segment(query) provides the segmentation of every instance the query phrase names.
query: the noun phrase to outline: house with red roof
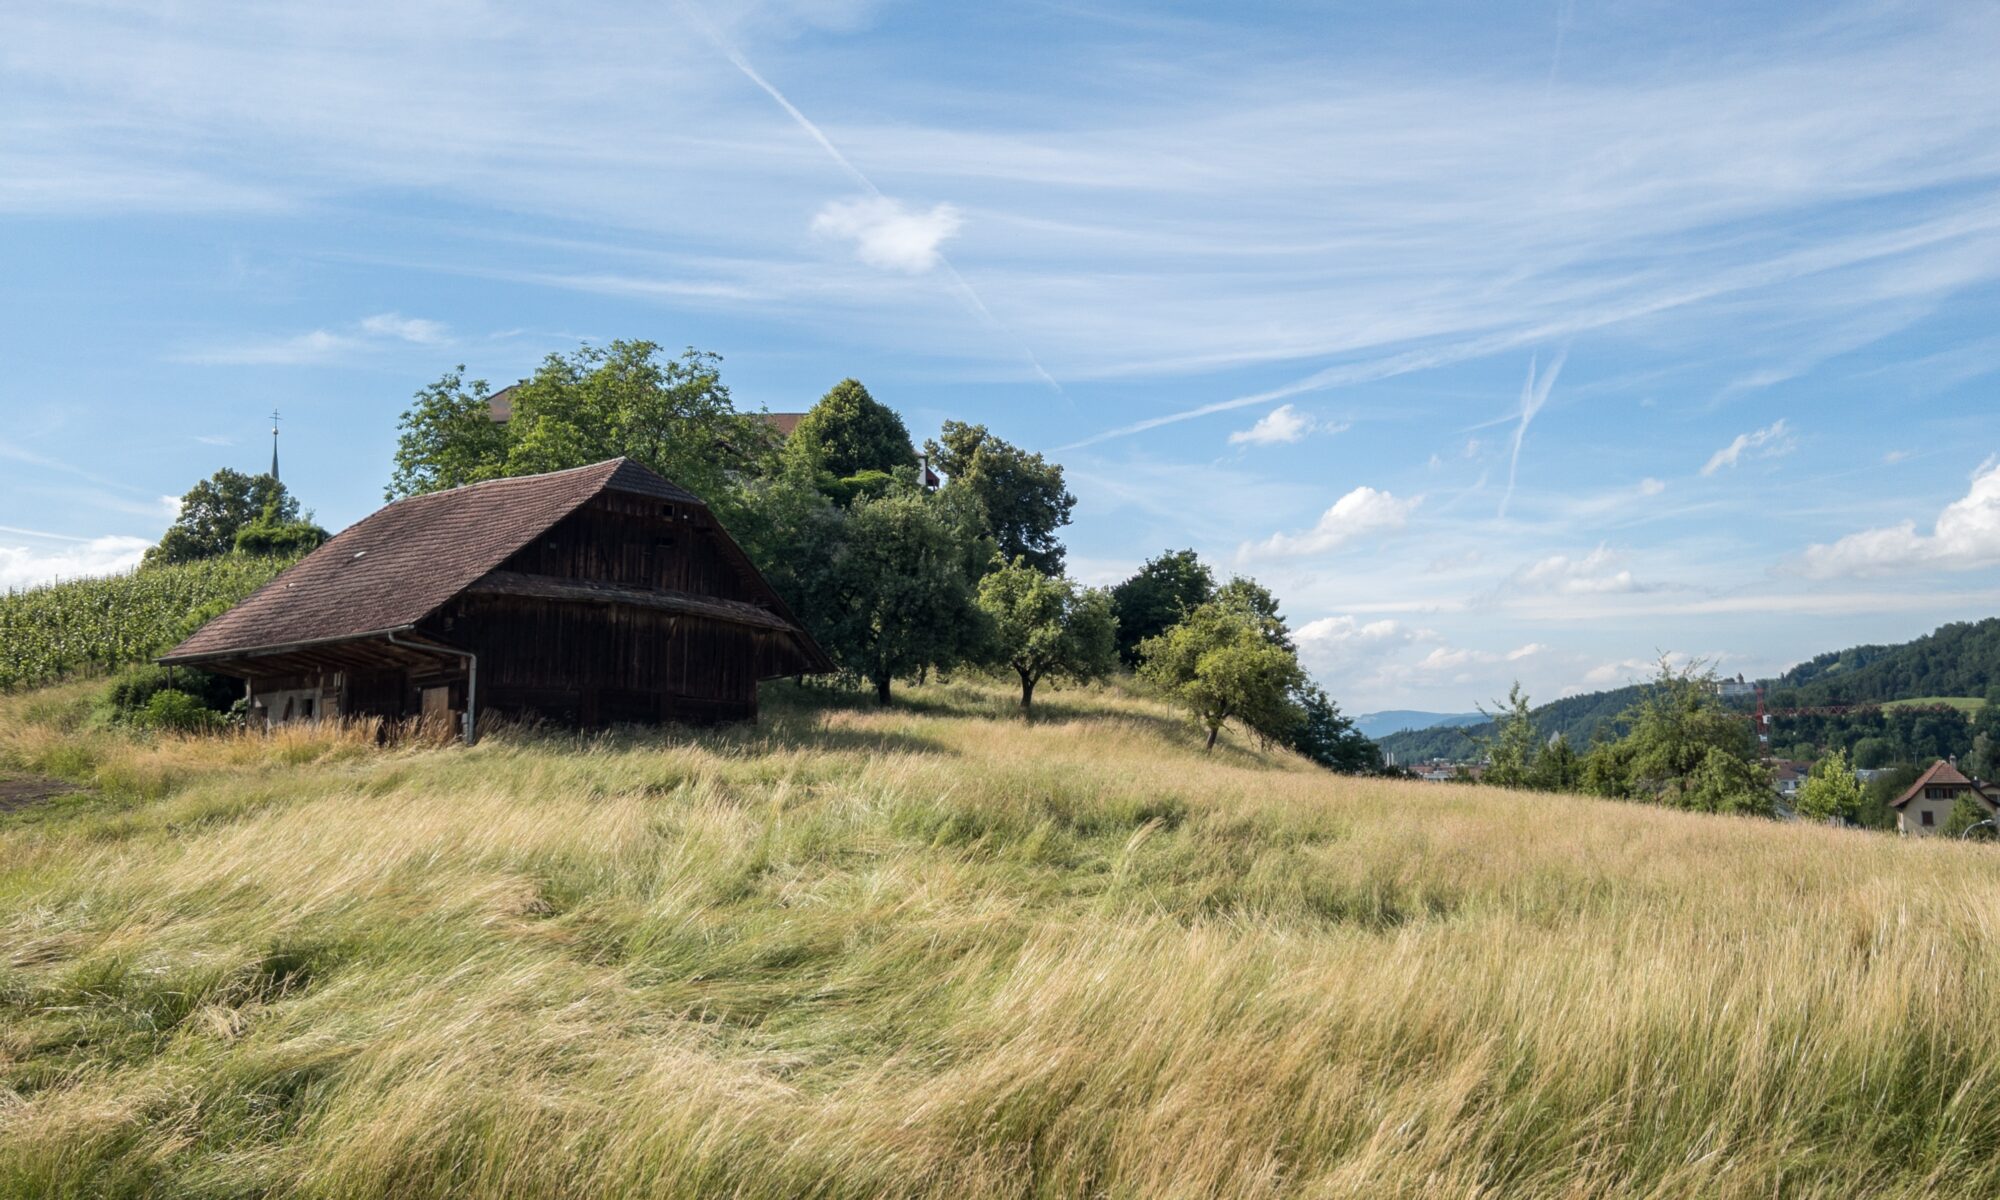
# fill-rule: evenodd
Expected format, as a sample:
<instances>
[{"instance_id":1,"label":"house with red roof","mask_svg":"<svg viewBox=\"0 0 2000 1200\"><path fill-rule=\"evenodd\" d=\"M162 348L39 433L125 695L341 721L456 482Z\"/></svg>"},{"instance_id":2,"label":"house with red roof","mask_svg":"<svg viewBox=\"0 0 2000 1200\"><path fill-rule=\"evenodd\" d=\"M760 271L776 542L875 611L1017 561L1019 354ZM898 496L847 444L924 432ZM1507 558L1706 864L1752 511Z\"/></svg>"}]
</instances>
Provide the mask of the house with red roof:
<instances>
[{"instance_id":1,"label":"house with red roof","mask_svg":"<svg viewBox=\"0 0 2000 1200\"><path fill-rule=\"evenodd\" d=\"M1989 818L1993 816L2000 799L1999 793L1962 773L1952 761L1940 760L1920 776L1890 807L1897 815L1897 832L1909 835L1929 835L1942 832L1946 826L1951 812L1961 799L1969 797L1980 806Z\"/></svg>"}]
</instances>

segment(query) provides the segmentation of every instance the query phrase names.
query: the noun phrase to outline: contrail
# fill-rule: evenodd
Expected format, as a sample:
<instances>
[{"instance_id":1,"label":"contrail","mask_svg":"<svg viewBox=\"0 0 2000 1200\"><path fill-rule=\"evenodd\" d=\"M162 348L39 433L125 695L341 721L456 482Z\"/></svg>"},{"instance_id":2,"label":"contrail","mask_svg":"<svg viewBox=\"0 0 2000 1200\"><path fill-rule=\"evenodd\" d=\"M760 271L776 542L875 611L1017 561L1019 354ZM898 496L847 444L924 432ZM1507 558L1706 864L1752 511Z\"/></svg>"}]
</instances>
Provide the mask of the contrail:
<instances>
[{"instance_id":1,"label":"contrail","mask_svg":"<svg viewBox=\"0 0 2000 1200\"><path fill-rule=\"evenodd\" d=\"M799 127L824 149L840 168L874 198L889 200L879 187L845 155L821 129L758 71L689 0L682 1L677 5L737 69L781 107ZM991 327L1015 341L1036 375L1060 395L1067 396L1060 385L1040 363L1032 351L998 320L945 253L940 248L936 254L950 276L955 288L978 317Z\"/></svg>"},{"instance_id":2,"label":"contrail","mask_svg":"<svg viewBox=\"0 0 2000 1200\"><path fill-rule=\"evenodd\" d=\"M1537 380L1537 356L1531 356L1529 371L1522 393L1519 423L1514 433L1507 488L1500 503L1498 517L1504 518L1515 490L1518 463L1526 432L1531 422L1544 405L1566 359L1566 349L1558 353L1547 373Z\"/></svg>"}]
</instances>

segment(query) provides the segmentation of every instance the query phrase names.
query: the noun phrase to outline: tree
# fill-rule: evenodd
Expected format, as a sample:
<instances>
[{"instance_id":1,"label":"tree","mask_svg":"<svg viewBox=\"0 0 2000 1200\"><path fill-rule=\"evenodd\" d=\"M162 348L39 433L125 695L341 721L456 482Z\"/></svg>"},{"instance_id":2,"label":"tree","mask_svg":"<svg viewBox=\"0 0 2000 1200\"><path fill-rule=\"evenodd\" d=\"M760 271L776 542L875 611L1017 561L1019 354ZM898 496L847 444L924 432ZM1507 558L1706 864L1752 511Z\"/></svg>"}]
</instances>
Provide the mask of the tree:
<instances>
[{"instance_id":1,"label":"tree","mask_svg":"<svg viewBox=\"0 0 2000 1200\"><path fill-rule=\"evenodd\" d=\"M1374 741L1362 734L1319 686L1308 683L1296 690L1294 701L1300 710L1301 718L1291 738L1291 747L1305 757L1335 771L1348 774L1371 774L1383 771L1382 752Z\"/></svg>"},{"instance_id":2,"label":"tree","mask_svg":"<svg viewBox=\"0 0 2000 1200\"><path fill-rule=\"evenodd\" d=\"M1146 562L1138 572L1113 588L1112 595L1118 621L1118 645L1121 658L1129 665L1138 664L1140 643L1158 636L1213 597L1215 590L1213 575L1192 549L1166 552Z\"/></svg>"},{"instance_id":3,"label":"tree","mask_svg":"<svg viewBox=\"0 0 2000 1200\"><path fill-rule=\"evenodd\" d=\"M653 341L617 341L549 356L511 392L512 418L504 424L492 421L481 381L462 385L462 367L417 394L415 405L403 415L389 498L432 491L481 480L566 469L626 456L698 494L730 528L745 515L741 494L746 482L775 470L776 436L757 416L736 412L720 377L718 356L690 348L671 359Z\"/></svg>"},{"instance_id":4,"label":"tree","mask_svg":"<svg viewBox=\"0 0 2000 1200\"><path fill-rule=\"evenodd\" d=\"M1488 765L1482 781L1498 786L1517 788L1533 786L1535 782L1536 758L1541 747L1531 714L1529 699L1517 681L1504 702L1496 702L1497 712L1489 714L1482 710L1496 725L1491 735L1474 739L1488 757Z\"/></svg>"},{"instance_id":5,"label":"tree","mask_svg":"<svg viewBox=\"0 0 2000 1200\"><path fill-rule=\"evenodd\" d=\"M1720 812L1772 812L1775 800L1767 775L1754 763L1755 739L1748 722L1719 703L1712 673L1699 661L1677 669L1663 659L1657 676L1623 718L1628 728L1630 783L1632 792L1673 806Z\"/></svg>"},{"instance_id":6,"label":"tree","mask_svg":"<svg viewBox=\"0 0 2000 1200\"><path fill-rule=\"evenodd\" d=\"M932 464L948 478L947 486L966 488L979 498L986 515L986 528L1008 563L1020 558L1047 575L1061 574L1065 552L1055 532L1070 521L1075 498L1065 487L1062 468L990 434L984 426L947 420L938 439L925 443Z\"/></svg>"},{"instance_id":7,"label":"tree","mask_svg":"<svg viewBox=\"0 0 2000 1200\"><path fill-rule=\"evenodd\" d=\"M1279 603L1269 588L1246 576L1235 576L1215 591L1214 600L1241 609L1256 619L1269 641L1287 650L1295 650L1290 633L1279 609Z\"/></svg>"},{"instance_id":8,"label":"tree","mask_svg":"<svg viewBox=\"0 0 2000 1200\"><path fill-rule=\"evenodd\" d=\"M568 355L550 354L532 376L514 388L505 475L521 475L568 469L624 455L698 494L727 526L740 514L739 477L767 473L775 464L775 434L757 416L736 412L719 374L720 356L688 348L678 358L665 358L659 345L648 341L614 341L603 347L584 346Z\"/></svg>"},{"instance_id":9,"label":"tree","mask_svg":"<svg viewBox=\"0 0 2000 1200\"><path fill-rule=\"evenodd\" d=\"M277 479L267 474L252 476L225 467L192 487L182 499L179 514L157 545L145 552L145 564L173 564L220 556L234 551L239 530L267 515L283 523L300 519L299 504Z\"/></svg>"},{"instance_id":10,"label":"tree","mask_svg":"<svg viewBox=\"0 0 2000 1200\"><path fill-rule=\"evenodd\" d=\"M1966 833L1990 819L1991 814L1967 793L1961 793L1947 817L1943 832L1949 837L1963 837ZM1993 838L1994 834L1992 826L1988 826L1973 837Z\"/></svg>"},{"instance_id":11,"label":"tree","mask_svg":"<svg viewBox=\"0 0 2000 1200\"><path fill-rule=\"evenodd\" d=\"M1799 817L1812 820L1858 823L1867 798L1867 791L1855 776L1845 753L1835 751L1816 762L1800 788L1795 805Z\"/></svg>"},{"instance_id":12,"label":"tree","mask_svg":"<svg viewBox=\"0 0 2000 1200\"><path fill-rule=\"evenodd\" d=\"M385 491L386 499L443 490L505 475L510 426L494 420L487 400L488 386L484 379L465 384L462 364L415 394L413 406L402 413L391 481Z\"/></svg>"},{"instance_id":13,"label":"tree","mask_svg":"<svg viewBox=\"0 0 2000 1200\"><path fill-rule=\"evenodd\" d=\"M973 600L974 558L992 547L978 532L976 511L913 487L858 501L851 509L817 517L821 534L832 541L807 567L798 585L812 595L809 623L822 644L844 669L872 683L882 706L890 703L892 680L929 667L951 667L976 653L984 640L982 613Z\"/></svg>"},{"instance_id":14,"label":"tree","mask_svg":"<svg viewBox=\"0 0 2000 1200\"><path fill-rule=\"evenodd\" d=\"M861 383L849 377L834 386L798 423L786 445L786 453L833 480L848 479L870 470L892 475L898 467L916 468L917 461L908 430L898 414L875 400Z\"/></svg>"},{"instance_id":15,"label":"tree","mask_svg":"<svg viewBox=\"0 0 2000 1200\"><path fill-rule=\"evenodd\" d=\"M1207 731L1206 748L1211 751L1222 726L1233 718L1267 740L1286 737L1304 716L1290 697L1307 682L1294 654L1269 642L1259 621L1240 608L1209 601L1190 612L1183 621L1140 644L1141 675L1191 714Z\"/></svg>"},{"instance_id":16,"label":"tree","mask_svg":"<svg viewBox=\"0 0 2000 1200\"><path fill-rule=\"evenodd\" d=\"M273 500L257 518L238 529L232 546L236 553L283 557L301 556L328 540L329 533L306 516L288 520L281 515L280 505Z\"/></svg>"},{"instance_id":17,"label":"tree","mask_svg":"<svg viewBox=\"0 0 2000 1200\"><path fill-rule=\"evenodd\" d=\"M986 575L978 585L977 603L988 619L992 647L998 660L1015 670L1021 683L1021 708L1031 710L1034 691L1041 679L1057 677L1083 682L1104 677L1116 668L1115 620L1108 592L1080 587L1067 578L1050 578L1021 556Z\"/></svg>"},{"instance_id":18,"label":"tree","mask_svg":"<svg viewBox=\"0 0 2000 1200\"><path fill-rule=\"evenodd\" d=\"M1558 732L1546 744L1537 756L1530 777L1530 786L1540 790L1558 792L1576 792L1584 782L1584 760L1574 750L1565 734Z\"/></svg>"},{"instance_id":19,"label":"tree","mask_svg":"<svg viewBox=\"0 0 2000 1200\"><path fill-rule=\"evenodd\" d=\"M1874 770L1886 768L1895 760L1895 747L1893 742L1884 737L1872 736L1859 739L1853 746L1852 763L1857 769Z\"/></svg>"}]
</instances>

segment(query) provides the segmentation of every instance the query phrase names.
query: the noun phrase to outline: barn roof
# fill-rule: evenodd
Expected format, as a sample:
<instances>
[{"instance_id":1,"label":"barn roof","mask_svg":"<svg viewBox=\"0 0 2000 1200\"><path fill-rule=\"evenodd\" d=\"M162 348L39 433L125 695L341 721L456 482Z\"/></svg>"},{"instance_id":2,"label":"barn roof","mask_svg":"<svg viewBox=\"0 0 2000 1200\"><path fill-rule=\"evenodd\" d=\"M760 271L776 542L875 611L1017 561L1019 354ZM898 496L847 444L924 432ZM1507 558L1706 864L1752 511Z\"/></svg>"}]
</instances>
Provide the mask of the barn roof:
<instances>
[{"instance_id":1,"label":"barn roof","mask_svg":"<svg viewBox=\"0 0 2000 1200\"><path fill-rule=\"evenodd\" d=\"M161 657L167 663L206 660L281 646L338 641L409 629L501 566L515 552L602 492L617 491L705 507L700 498L629 459L619 458L589 466L545 474L488 481L392 502L333 538ZM719 546L764 593L772 611L803 638L814 660L825 658L725 531L716 526Z\"/></svg>"}]
</instances>

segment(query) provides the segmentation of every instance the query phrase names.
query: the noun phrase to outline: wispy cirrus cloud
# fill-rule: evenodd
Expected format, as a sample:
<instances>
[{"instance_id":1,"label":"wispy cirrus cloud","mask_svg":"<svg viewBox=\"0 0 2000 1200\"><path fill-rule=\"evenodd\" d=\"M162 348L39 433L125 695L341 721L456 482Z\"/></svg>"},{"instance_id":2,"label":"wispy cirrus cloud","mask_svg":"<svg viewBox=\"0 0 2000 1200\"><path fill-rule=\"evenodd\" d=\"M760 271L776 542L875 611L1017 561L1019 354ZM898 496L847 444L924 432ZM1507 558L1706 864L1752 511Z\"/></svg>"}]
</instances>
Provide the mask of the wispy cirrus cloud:
<instances>
[{"instance_id":1,"label":"wispy cirrus cloud","mask_svg":"<svg viewBox=\"0 0 2000 1200\"><path fill-rule=\"evenodd\" d=\"M175 361L204 365L312 366L333 364L400 346L437 347L451 343L449 328L441 322L389 312L367 316L340 330L318 329L299 334L268 338L255 338L187 350L175 355Z\"/></svg>"},{"instance_id":2,"label":"wispy cirrus cloud","mask_svg":"<svg viewBox=\"0 0 2000 1200\"><path fill-rule=\"evenodd\" d=\"M1781 418L1769 426L1736 436L1729 444L1716 451L1699 472L1704 476L1712 476L1725 468L1734 468L1746 458L1769 458L1782 456L1796 450L1797 440L1786 419Z\"/></svg>"}]
</instances>

